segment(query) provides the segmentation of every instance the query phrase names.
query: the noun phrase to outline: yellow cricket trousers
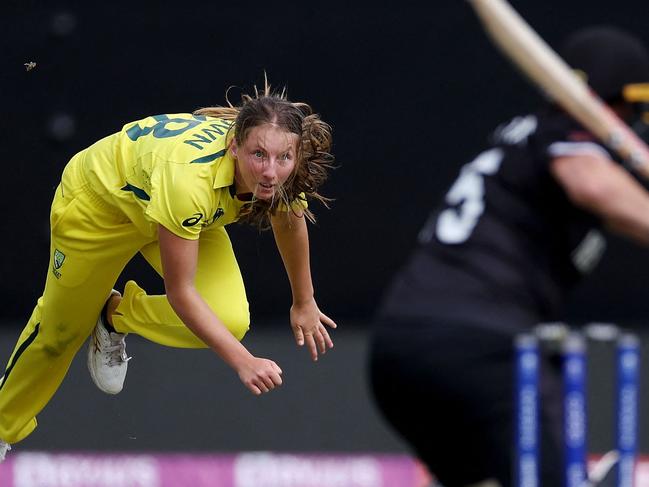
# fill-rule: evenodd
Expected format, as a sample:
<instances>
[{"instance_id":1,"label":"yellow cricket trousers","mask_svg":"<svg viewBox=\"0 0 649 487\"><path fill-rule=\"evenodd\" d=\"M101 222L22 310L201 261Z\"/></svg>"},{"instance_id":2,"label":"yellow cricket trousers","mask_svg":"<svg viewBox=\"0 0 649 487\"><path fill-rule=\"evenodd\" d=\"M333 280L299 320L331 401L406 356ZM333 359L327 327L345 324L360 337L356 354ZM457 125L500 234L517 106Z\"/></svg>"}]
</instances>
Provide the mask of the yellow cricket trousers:
<instances>
[{"instance_id":1,"label":"yellow cricket trousers","mask_svg":"<svg viewBox=\"0 0 649 487\"><path fill-rule=\"evenodd\" d=\"M54 198L50 215L51 233L50 258L45 288L9 359L4 375L0 380L0 439L10 443L18 442L31 433L37 425L36 416L45 406L59 387L76 353L93 330L101 310L118 277L131 258L139 252L162 275L158 241L138 231L119 210L102 200L86 182L80 162L73 160L66 168ZM195 282L197 290L230 331L240 340L249 328L249 310L243 280L229 239L224 227L210 227L201 233L199 244L199 258ZM151 296L130 280L125 287L122 300L114 317L114 328L121 333L133 333L167 346L193 348L207 347L179 319L164 296Z\"/></svg>"}]
</instances>

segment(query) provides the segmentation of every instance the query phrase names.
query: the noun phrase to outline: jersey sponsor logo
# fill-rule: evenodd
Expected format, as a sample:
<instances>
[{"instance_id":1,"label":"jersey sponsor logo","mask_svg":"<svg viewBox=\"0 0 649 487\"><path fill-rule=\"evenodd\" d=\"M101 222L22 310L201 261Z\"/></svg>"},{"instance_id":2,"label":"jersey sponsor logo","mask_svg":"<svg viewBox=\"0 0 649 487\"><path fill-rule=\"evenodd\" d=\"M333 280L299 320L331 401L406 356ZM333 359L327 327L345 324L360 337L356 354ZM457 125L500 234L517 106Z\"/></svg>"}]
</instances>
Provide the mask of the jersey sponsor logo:
<instances>
[{"instance_id":1,"label":"jersey sponsor logo","mask_svg":"<svg viewBox=\"0 0 649 487\"><path fill-rule=\"evenodd\" d=\"M187 227L191 227L197 225L202 220L204 215L200 212L196 212L190 217L186 219L182 222L182 226ZM224 208L219 207L215 212L211 219L206 219L202 221L201 225L203 228L211 225L215 222L225 214Z\"/></svg>"},{"instance_id":2,"label":"jersey sponsor logo","mask_svg":"<svg viewBox=\"0 0 649 487\"><path fill-rule=\"evenodd\" d=\"M197 212L190 217L186 219L182 222L182 226L185 227L190 227L194 226L199 223L202 218L203 218L203 214L199 212Z\"/></svg>"},{"instance_id":3,"label":"jersey sponsor logo","mask_svg":"<svg viewBox=\"0 0 649 487\"><path fill-rule=\"evenodd\" d=\"M58 280L61 276L60 270L64 263L66 257L64 253L57 249L55 249L53 256L53 267L52 272Z\"/></svg>"},{"instance_id":4,"label":"jersey sponsor logo","mask_svg":"<svg viewBox=\"0 0 649 487\"><path fill-rule=\"evenodd\" d=\"M211 220L204 222L202 226L205 227L209 226L218 220L218 219L225 214L224 209L219 207L216 211Z\"/></svg>"}]
</instances>

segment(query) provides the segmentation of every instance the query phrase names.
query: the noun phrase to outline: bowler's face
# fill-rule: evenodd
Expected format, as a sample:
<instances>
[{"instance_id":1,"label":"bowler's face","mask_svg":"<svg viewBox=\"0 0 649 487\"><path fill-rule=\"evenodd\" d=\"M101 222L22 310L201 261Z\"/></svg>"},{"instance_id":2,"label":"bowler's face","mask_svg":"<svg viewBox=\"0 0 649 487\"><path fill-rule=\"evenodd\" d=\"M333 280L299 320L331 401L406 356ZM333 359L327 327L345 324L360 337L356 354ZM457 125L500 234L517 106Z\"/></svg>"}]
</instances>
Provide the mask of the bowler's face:
<instances>
[{"instance_id":1,"label":"bowler's face","mask_svg":"<svg viewBox=\"0 0 649 487\"><path fill-rule=\"evenodd\" d=\"M284 184L291 174L295 166L297 153L298 135L286 131L272 124L263 124L250 130L246 138L240 146L233 142L231 150L237 160L235 168L236 193L252 192L256 198L264 200L271 200L276 194L280 186Z\"/></svg>"}]
</instances>

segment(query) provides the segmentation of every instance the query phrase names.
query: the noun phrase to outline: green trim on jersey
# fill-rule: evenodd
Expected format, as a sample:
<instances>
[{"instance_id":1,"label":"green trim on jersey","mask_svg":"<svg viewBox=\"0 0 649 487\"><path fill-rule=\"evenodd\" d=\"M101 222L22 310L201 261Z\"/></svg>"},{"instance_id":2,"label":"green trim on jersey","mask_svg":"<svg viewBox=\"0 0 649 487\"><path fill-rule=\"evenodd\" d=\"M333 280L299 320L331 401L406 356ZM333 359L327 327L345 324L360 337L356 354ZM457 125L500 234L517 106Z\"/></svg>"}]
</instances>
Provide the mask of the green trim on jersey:
<instances>
[{"instance_id":1,"label":"green trim on jersey","mask_svg":"<svg viewBox=\"0 0 649 487\"><path fill-rule=\"evenodd\" d=\"M190 161L190 164L200 164L212 162L224 156L226 152L226 149L222 149L222 150L217 152L217 153L206 156Z\"/></svg>"},{"instance_id":2,"label":"green trim on jersey","mask_svg":"<svg viewBox=\"0 0 649 487\"><path fill-rule=\"evenodd\" d=\"M150 196L143 190L132 185L128 183L122 188L120 188L124 191L130 191L132 192L140 199L148 201L150 200Z\"/></svg>"},{"instance_id":3,"label":"green trim on jersey","mask_svg":"<svg viewBox=\"0 0 649 487\"><path fill-rule=\"evenodd\" d=\"M41 322L37 323L33 332L26 338L24 342L19 345L17 349L12 358L10 363L5 371L4 375L0 379L0 390L3 388L13 369L17 362L20 357L24 352L32 343L36 338L39 332L40 327L40 323Z\"/></svg>"}]
</instances>

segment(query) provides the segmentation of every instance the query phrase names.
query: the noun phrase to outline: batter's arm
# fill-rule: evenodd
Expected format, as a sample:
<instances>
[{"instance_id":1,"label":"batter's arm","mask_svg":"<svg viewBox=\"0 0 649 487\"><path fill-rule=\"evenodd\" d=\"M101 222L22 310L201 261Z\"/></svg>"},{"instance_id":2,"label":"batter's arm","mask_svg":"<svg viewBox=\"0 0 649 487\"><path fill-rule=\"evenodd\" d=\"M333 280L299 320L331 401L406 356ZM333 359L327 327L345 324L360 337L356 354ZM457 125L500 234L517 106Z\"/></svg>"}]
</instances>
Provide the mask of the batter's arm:
<instances>
[{"instance_id":1,"label":"batter's arm","mask_svg":"<svg viewBox=\"0 0 649 487\"><path fill-rule=\"evenodd\" d=\"M645 245L649 245L649 192L621 166L605 156L596 154L557 157L553 160L550 167L551 173L563 188L572 202L576 205L598 215L609 229Z\"/></svg>"}]
</instances>

